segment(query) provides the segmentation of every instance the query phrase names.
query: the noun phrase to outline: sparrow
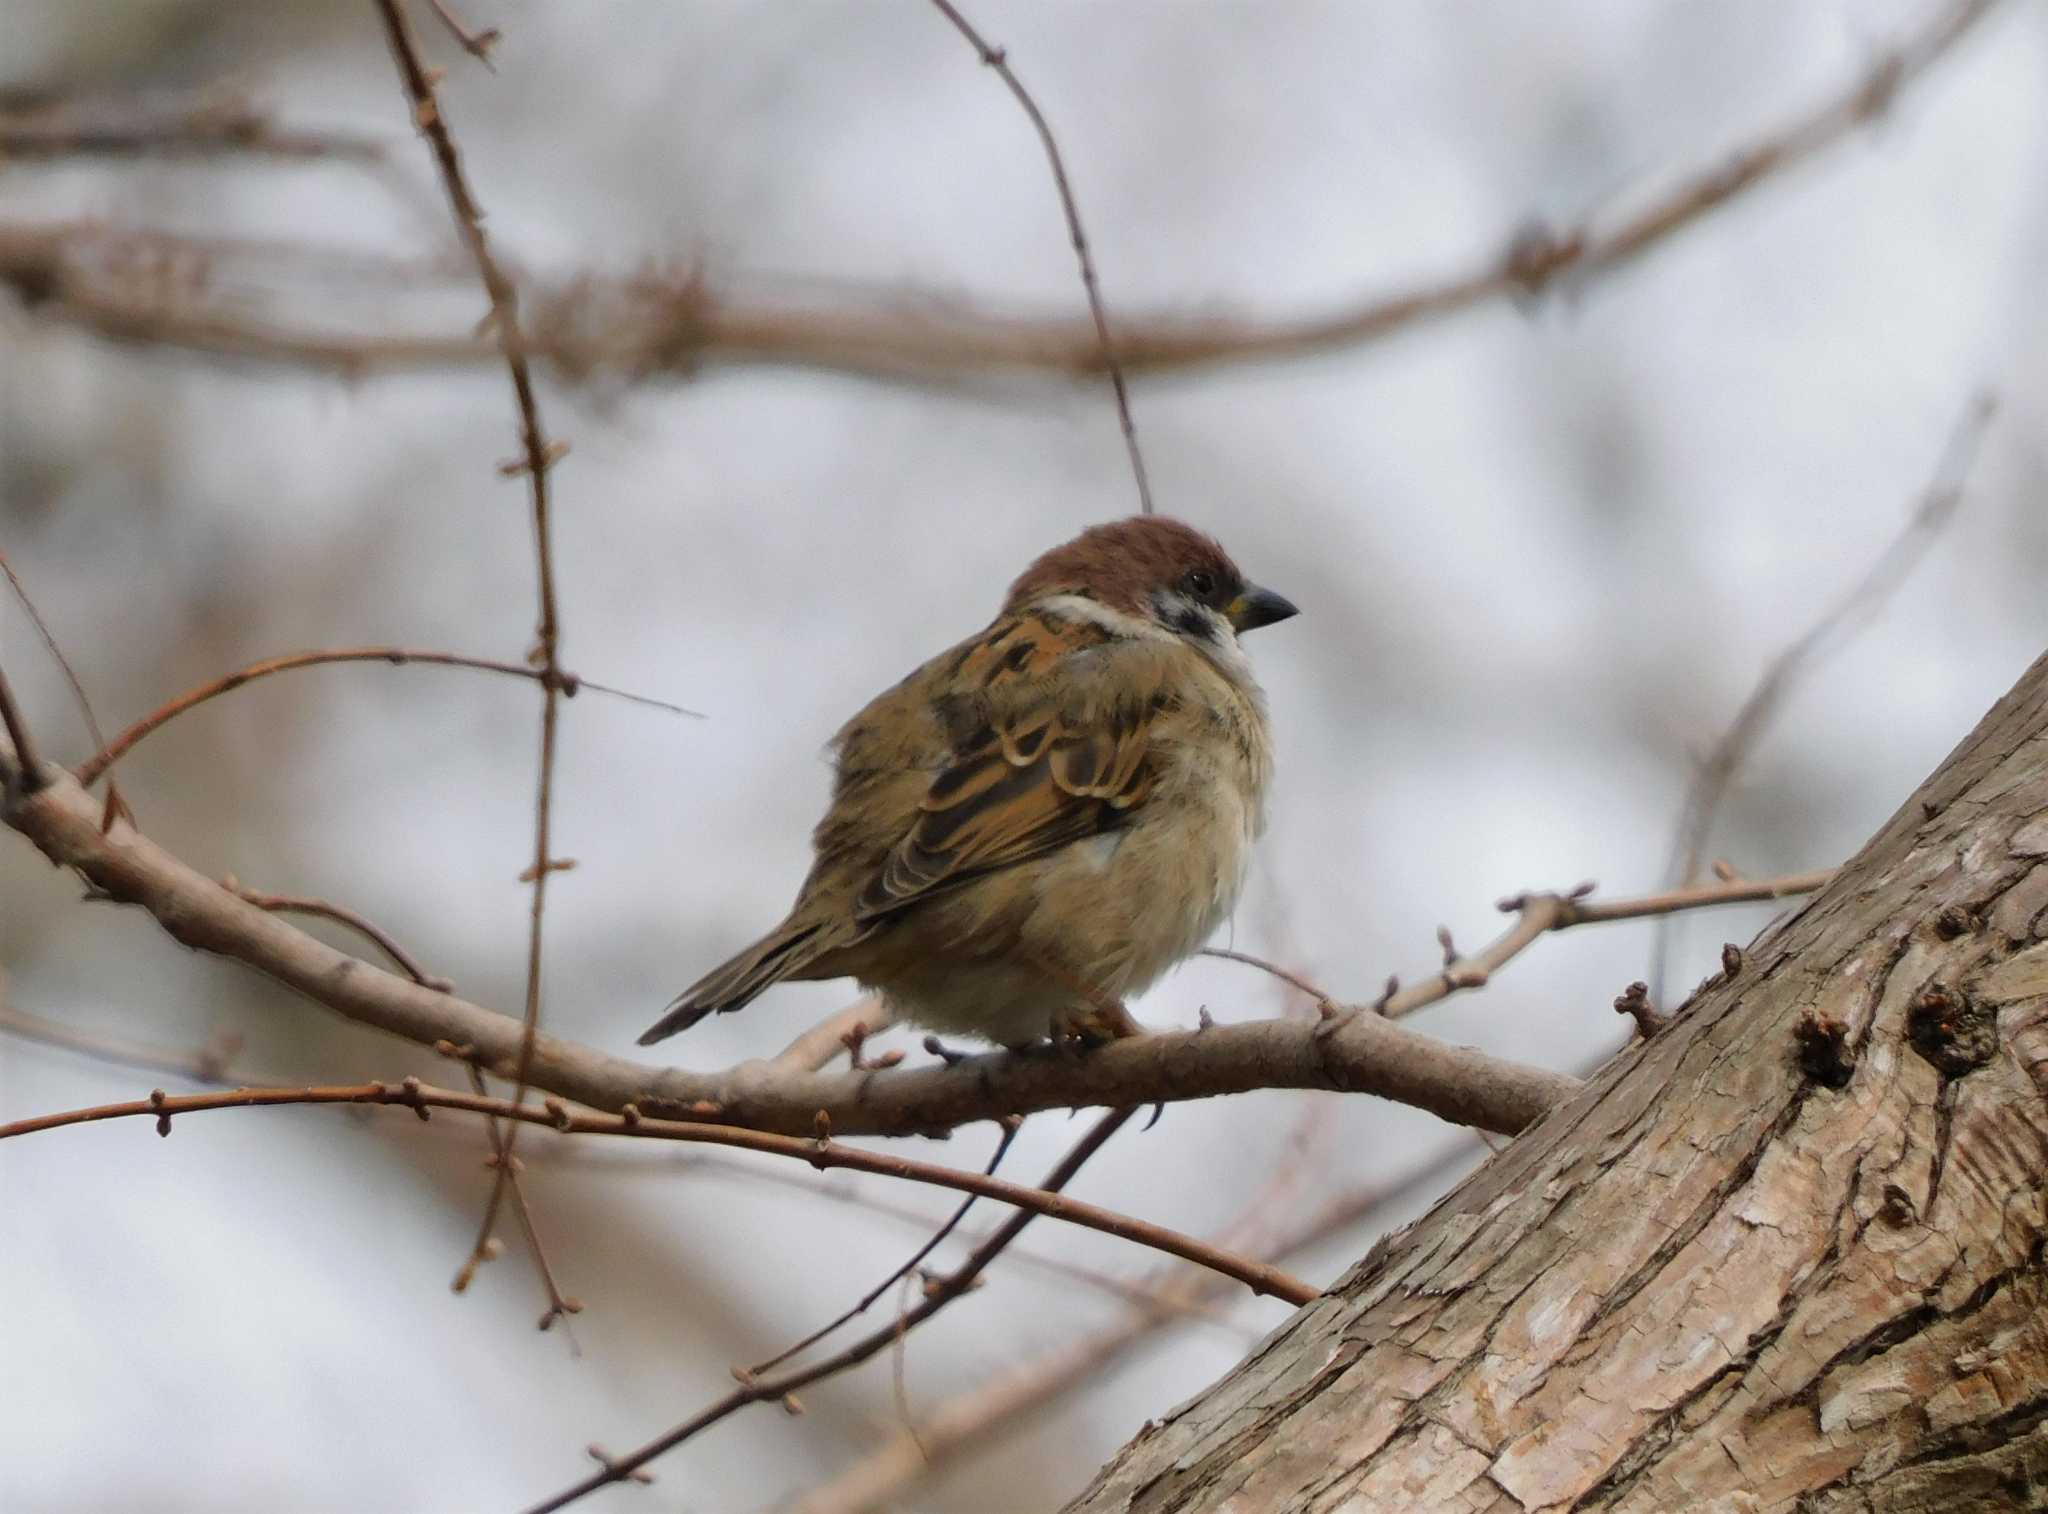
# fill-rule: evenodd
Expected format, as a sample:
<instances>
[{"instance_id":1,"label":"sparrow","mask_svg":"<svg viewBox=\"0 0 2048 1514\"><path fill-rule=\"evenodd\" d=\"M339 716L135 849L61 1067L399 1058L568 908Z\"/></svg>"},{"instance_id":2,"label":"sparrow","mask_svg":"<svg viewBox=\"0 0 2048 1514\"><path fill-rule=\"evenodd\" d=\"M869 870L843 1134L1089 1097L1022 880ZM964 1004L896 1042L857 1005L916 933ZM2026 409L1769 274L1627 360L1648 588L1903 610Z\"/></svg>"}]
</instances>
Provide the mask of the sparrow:
<instances>
[{"instance_id":1,"label":"sparrow","mask_svg":"<svg viewBox=\"0 0 2048 1514\"><path fill-rule=\"evenodd\" d=\"M1273 759L1265 701L1238 636L1296 615L1294 604L1248 581L1217 541L1174 519L1143 516L1097 526L1040 556L1014 583L992 624L925 663L858 712L835 736L832 803L813 833L815 860L787 916L766 935L689 987L638 1041L650 1045L713 1014L737 1011L778 981L854 978L906 1021L1019 1049L1047 1038L1104 1041L1140 1032L1123 1002L1197 950L1235 907L1263 821Z\"/></svg>"}]
</instances>

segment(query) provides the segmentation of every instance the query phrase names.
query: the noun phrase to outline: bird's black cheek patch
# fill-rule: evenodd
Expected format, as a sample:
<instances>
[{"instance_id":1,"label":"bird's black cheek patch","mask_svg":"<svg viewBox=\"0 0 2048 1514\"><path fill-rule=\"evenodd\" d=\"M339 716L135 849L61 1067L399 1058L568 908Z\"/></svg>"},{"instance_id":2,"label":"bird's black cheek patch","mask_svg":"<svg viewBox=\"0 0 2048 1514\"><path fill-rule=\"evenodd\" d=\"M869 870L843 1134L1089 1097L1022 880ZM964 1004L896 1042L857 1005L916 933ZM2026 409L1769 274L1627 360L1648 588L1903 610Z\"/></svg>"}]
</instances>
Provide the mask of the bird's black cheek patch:
<instances>
[{"instance_id":1,"label":"bird's black cheek patch","mask_svg":"<svg viewBox=\"0 0 2048 1514\"><path fill-rule=\"evenodd\" d=\"M1168 613L1169 622L1177 632L1188 637L1205 641L1213 639L1214 627L1211 619L1200 606L1184 600L1178 600L1171 603Z\"/></svg>"}]
</instances>

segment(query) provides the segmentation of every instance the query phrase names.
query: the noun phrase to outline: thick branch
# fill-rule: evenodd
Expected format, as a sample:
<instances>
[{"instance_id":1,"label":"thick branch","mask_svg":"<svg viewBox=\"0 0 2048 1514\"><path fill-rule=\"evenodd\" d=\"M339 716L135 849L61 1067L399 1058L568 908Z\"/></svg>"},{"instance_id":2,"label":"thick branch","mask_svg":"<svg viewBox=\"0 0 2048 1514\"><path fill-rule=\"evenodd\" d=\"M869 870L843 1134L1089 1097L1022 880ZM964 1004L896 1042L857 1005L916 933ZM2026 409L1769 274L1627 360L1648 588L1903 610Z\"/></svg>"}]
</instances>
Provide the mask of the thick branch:
<instances>
[{"instance_id":1,"label":"thick branch","mask_svg":"<svg viewBox=\"0 0 2048 1514\"><path fill-rule=\"evenodd\" d=\"M2021 1441L2048 1410L2045 1172L2048 1168L2048 657L2043 658L1824 891L1727 963L1681 1017L1605 1070L1590 1089L1496 1157L1416 1225L1380 1246L1234 1372L1121 1453L1073 1508L1093 1514L1228 1508L1312 1511L1418 1507L1472 1510L1912 1509L1931 1468L1951 1494L1980 1472L1975 1454Z\"/></svg>"},{"instance_id":2,"label":"thick branch","mask_svg":"<svg viewBox=\"0 0 2048 1514\"><path fill-rule=\"evenodd\" d=\"M989 1054L949 1065L826 1074L772 1068L758 1061L712 1075L640 1064L543 1033L534 1039L532 1085L600 1109L616 1111L633 1101L648 1115L677 1115L799 1135L810 1133L821 1109L839 1134L941 1133L961 1123L1059 1107L1144 1105L1276 1087L1331 1089L1390 1097L1456 1122L1506 1134L1521 1130L1581 1086L1568 1075L1513 1064L1402 1029L1366 1012L1323 1023L1273 1021L1144 1035L1082 1055ZM102 835L96 804L70 776L50 768L48 787L15 803L5 818L55 862L75 869L110 898L142 905L179 941L250 965L344 1016L424 1045L453 1043L490 1071L510 1077L519 1063L520 1021L375 968L253 906L126 827ZM10 753L0 750L0 778L15 772Z\"/></svg>"}]
</instances>

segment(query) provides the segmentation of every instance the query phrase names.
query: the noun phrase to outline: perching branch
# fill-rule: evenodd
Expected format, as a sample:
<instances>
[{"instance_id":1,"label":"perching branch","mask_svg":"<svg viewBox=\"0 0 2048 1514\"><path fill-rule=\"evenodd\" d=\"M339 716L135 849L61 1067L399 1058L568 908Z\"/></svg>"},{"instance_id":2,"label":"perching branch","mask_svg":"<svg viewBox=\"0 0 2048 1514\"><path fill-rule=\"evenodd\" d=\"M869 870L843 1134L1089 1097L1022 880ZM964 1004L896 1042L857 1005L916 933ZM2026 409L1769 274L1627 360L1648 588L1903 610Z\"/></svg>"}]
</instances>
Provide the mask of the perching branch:
<instances>
[{"instance_id":1,"label":"perching branch","mask_svg":"<svg viewBox=\"0 0 2048 1514\"><path fill-rule=\"evenodd\" d=\"M834 1073L803 1072L754 1062L713 1074L637 1063L543 1033L534 1038L530 1078L535 1086L595 1108L616 1111L633 1102L647 1115L672 1115L799 1135L811 1132L821 1109L839 1134L933 1134L968 1122L1063 1107L1149 1105L1278 1086L1374 1093L1428 1110L1449 1121L1509 1134L1520 1130L1580 1088L1574 1077L1511 1063L1405 1030L1374 1014L1355 1013L1326 1022L1279 1020L1148 1034L1077 1056L993 1053L939 1065ZM7 807L4 818L58 864L75 869L103 895L142 906L185 945L238 960L346 1017L424 1045L457 1048L475 1065L511 1078L520 1064L522 1022L380 970L249 904L126 826L102 835L96 804L70 775L51 768L48 787ZM0 751L0 780L19 772L11 751Z\"/></svg>"}]
</instances>

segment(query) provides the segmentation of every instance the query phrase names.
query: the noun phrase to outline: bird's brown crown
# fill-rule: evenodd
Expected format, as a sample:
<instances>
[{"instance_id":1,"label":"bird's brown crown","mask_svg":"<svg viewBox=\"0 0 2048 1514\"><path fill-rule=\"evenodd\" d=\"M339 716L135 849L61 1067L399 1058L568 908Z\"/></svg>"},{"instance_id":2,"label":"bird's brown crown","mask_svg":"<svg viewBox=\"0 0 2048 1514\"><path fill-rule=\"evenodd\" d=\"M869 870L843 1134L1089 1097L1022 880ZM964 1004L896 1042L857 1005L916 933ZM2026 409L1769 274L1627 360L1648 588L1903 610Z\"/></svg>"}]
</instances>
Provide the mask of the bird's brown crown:
<instances>
[{"instance_id":1,"label":"bird's brown crown","mask_svg":"<svg viewBox=\"0 0 2048 1514\"><path fill-rule=\"evenodd\" d=\"M1109 607L1133 614L1144 613L1152 592L1178 583L1194 570L1206 571L1219 583L1241 583L1241 572L1216 540L1179 521L1158 516L1138 516L1089 528L1074 539L1042 554L1012 585L1003 609L1010 612L1052 594L1068 592L1088 594Z\"/></svg>"}]
</instances>

